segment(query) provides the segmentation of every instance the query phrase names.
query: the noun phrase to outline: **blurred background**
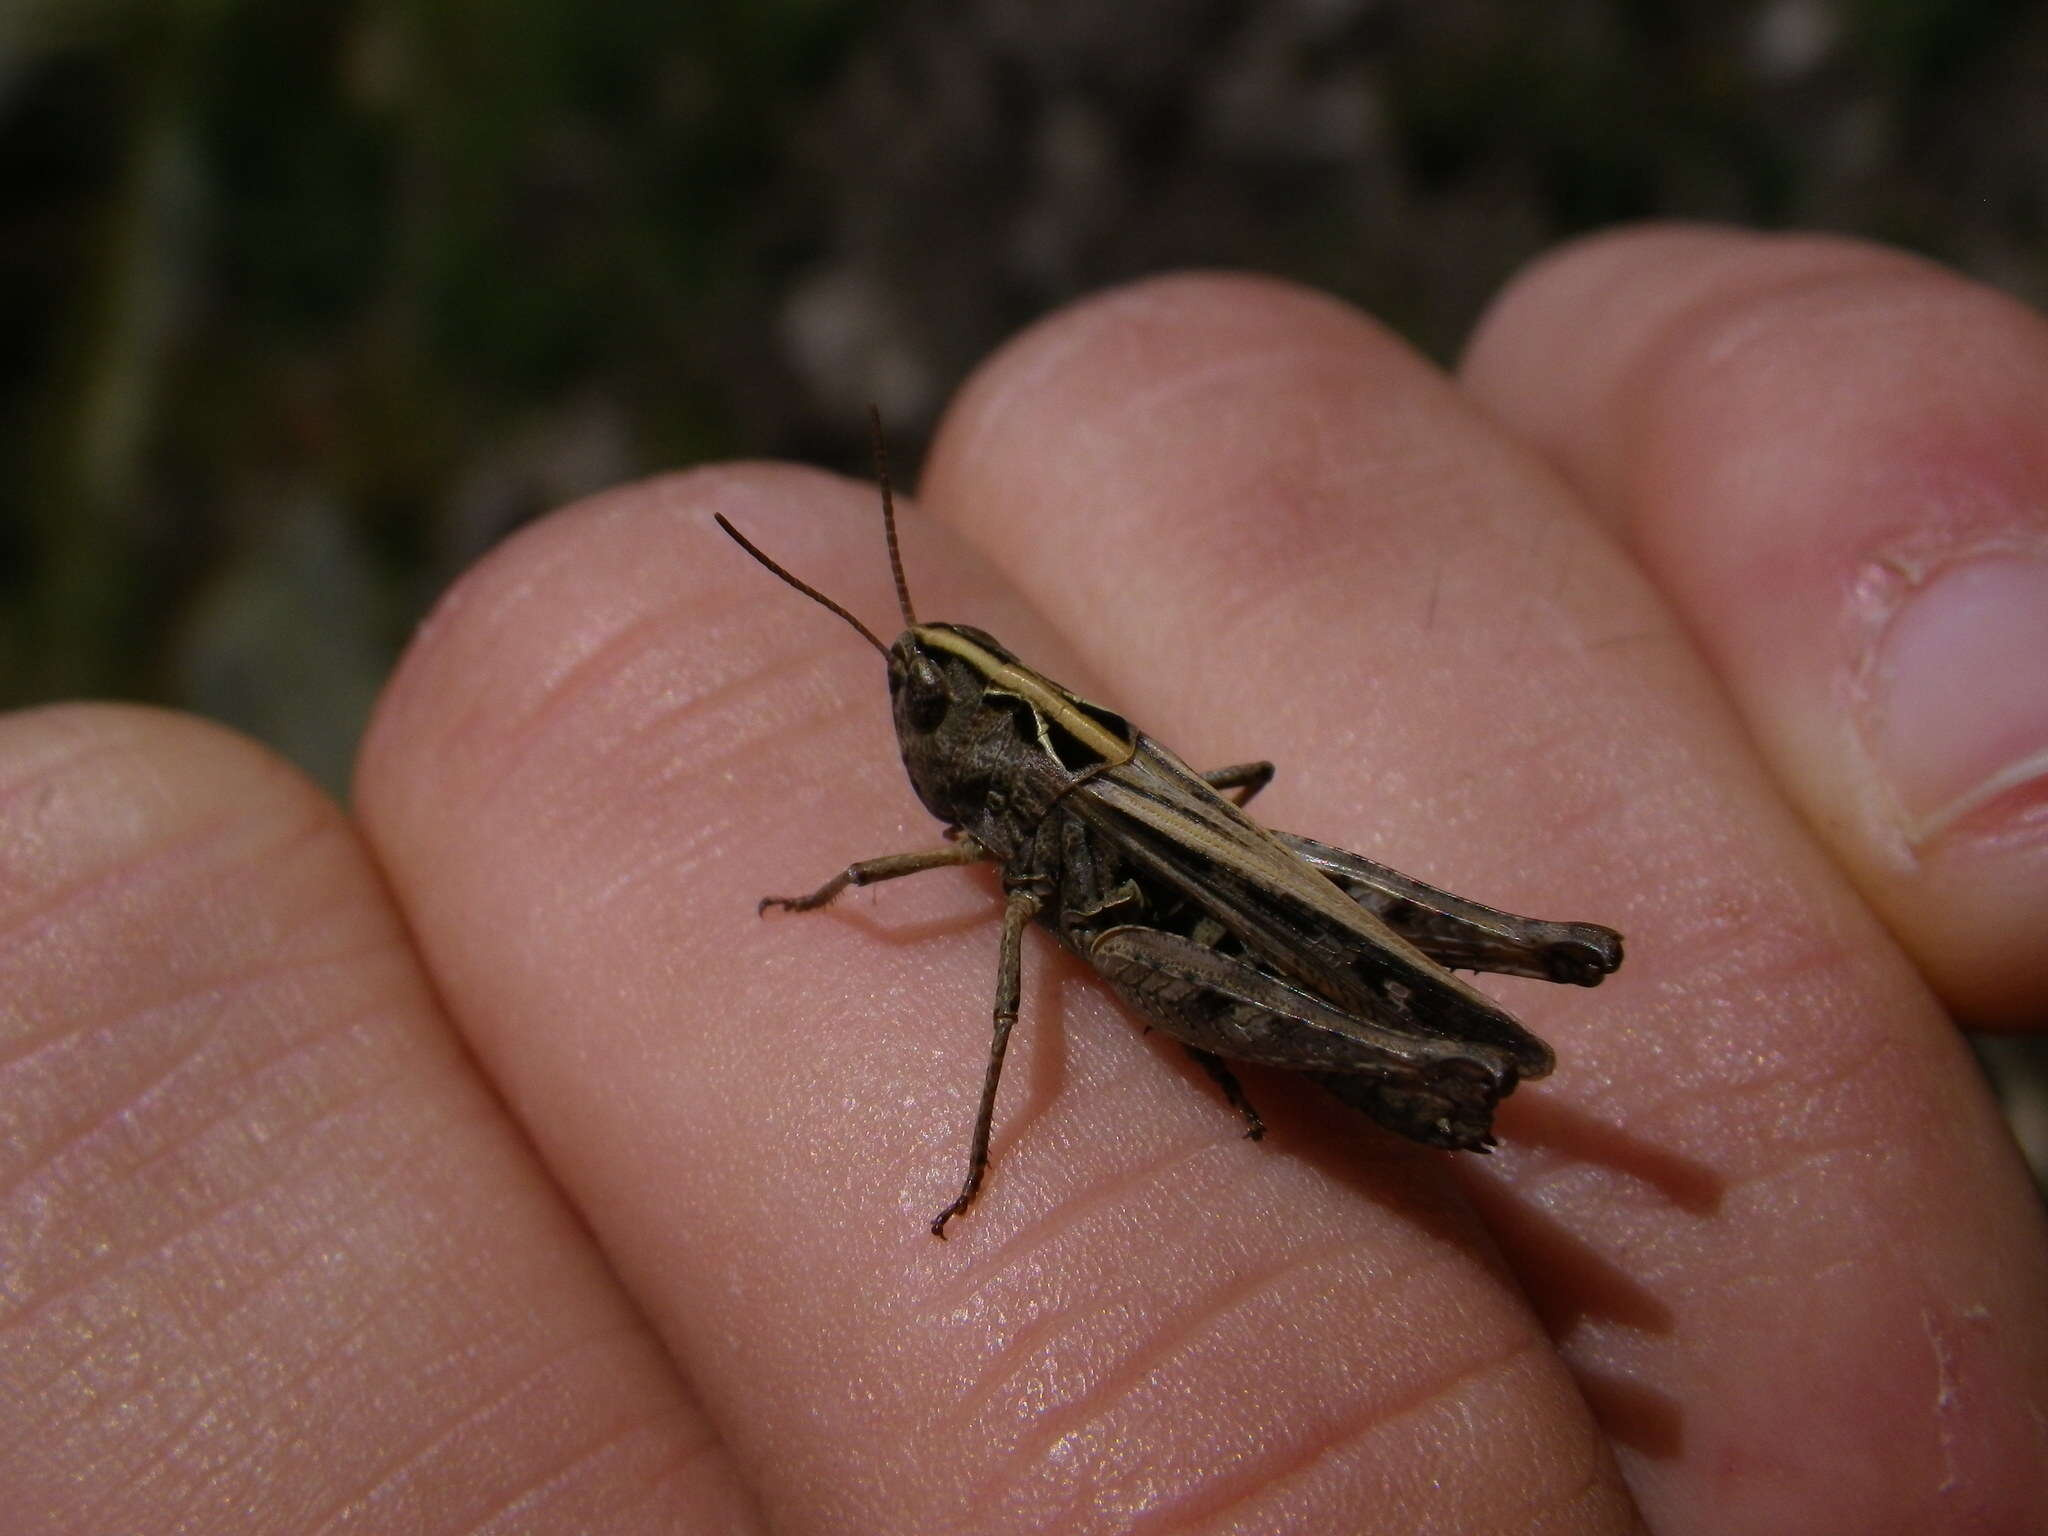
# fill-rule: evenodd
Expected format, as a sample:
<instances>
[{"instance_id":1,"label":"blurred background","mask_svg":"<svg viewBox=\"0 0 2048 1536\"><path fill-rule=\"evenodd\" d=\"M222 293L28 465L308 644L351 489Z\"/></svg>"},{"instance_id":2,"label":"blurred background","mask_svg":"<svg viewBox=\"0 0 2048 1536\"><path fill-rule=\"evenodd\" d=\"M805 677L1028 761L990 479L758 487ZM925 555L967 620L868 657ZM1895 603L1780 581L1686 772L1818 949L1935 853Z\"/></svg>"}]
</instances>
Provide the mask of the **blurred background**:
<instances>
[{"instance_id":1,"label":"blurred background","mask_svg":"<svg viewBox=\"0 0 2048 1536\"><path fill-rule=\"evenodd\" d=\"M0 0L0 707L80 694L150 699L211 714L274 744L339 793L370 702L414 622L453 575L516 525L587 491L708 457L787 456L865 472L865 402L880 403L899 462L914 467L938 409L975 360L1016 328L1079 292L1178 265L1237 265L1295 277L1347 296L1447 362L1492 292L1525 260L1565 237L1620 220L1669 215L1854 232L1930 254L2039 305L2048 303L2048 5L1988 0L943 0ZM2048 1144L2039 1090L2015 1109Z\"/></svg>"}]
</instances>

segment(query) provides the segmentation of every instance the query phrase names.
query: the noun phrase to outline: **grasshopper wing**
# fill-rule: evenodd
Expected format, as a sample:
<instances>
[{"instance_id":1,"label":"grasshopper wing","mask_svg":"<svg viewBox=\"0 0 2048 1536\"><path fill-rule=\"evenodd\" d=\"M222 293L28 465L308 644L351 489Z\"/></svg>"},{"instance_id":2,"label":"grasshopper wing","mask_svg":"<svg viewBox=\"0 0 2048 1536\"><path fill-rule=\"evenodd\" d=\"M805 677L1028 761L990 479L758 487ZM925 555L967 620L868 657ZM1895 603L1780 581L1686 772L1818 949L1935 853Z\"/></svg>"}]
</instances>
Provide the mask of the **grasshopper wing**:
<instances>
[{"instance_id":1,"label":"grasshopper wing","mask_svg":"<svg viewBox=\"0 0 2048 1536\"><path fill-rule=\"evenodd\" d=\"M1093 775L1062 806L1115 843L1130 862L1174 890L1236 939L1257 967L1373 1026L1459 1044L1480 1044L1502 1052L1523 1078L1544 1076L1555 1062L1548 1047L1478 991L1460 980L1308 862L1282 839L1253 822L1166 749L1142 735L1130 760Z\"/></svg>"}]
</instances>

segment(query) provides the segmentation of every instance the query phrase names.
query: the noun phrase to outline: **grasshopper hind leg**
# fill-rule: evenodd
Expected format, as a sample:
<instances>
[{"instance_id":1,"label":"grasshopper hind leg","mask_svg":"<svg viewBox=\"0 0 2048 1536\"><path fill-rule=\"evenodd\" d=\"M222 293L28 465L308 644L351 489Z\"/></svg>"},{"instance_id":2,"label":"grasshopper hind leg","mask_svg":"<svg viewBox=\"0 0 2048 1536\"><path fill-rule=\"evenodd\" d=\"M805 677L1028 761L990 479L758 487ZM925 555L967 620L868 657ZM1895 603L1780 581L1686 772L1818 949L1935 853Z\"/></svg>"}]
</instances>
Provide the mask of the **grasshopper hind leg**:
<instances>
[{"instance_id":1,"label":"grasshopper hind leg","mask_svg":"<svg viewBox=\"0 0 2048 1536\"><path fill-rule=\"evenodd\" d=\"M1191 936L1126 925L1097 936L1087 957L1133 1008L1195 1051L1304 1072L1339 1098L1398 1133L1428 1145L1479 1151L1492 1144L1491 1123L1495 1104L1547 1061L1548 1051L1502 1016L1496 1020L1523 1036L1527 1065L1504 1044L1445 1035L1410 1026L1403 1017L1352 1013Z\"/></svg>"},{"instance_id":2,"label":"grasshopper hind leg","mask_svg":"<svg viewBox=\"0 0 2048 1536\"><path fill-rule=\"evenodd\" d=\"M1274 763L1267 761L1255 761L1232 765L1207 772L1200 776L1210 787L1219 791L1237 791L1233 802L1241 809L1272 781L1275 773Z\"/></svg>"},{"instance_id":3,"label":"grasshopper hind leg","mask_svg":"<svg viewBox=\"0 0 2048 1536\"><path fill-rule=\"evenodd\" d=\"M1256 1141L1263 1138L1266 1128L1262 1118L1248 1097L1235 1073L1221 1057L1195 1046L1183 1046L1188 1055L1202 1067L1215 1082L1231 1106L1242 1116L1246 1123L1245 1139Z\"/></svg>"}]
</instances>

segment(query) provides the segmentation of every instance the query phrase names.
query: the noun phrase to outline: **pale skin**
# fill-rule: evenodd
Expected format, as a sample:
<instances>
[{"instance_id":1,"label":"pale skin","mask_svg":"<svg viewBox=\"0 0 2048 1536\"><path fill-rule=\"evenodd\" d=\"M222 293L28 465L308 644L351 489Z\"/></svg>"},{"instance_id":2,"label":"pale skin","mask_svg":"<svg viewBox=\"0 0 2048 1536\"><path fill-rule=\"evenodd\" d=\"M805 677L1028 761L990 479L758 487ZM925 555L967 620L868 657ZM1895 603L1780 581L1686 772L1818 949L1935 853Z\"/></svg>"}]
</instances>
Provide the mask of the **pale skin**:
<instances>
[{"instance_id":1,"label":"pale skin","mask_svg":"<svg viewBox=\"0 0 2048 1536\"><path fill-rule=\"evenodd\" d=\"M755 913L757 898L937 840L895 763L875 653L733 549L715 511L878 626L893 609L871 485L784 466L732 465L626 488L525 531L471 572L421 634L378 709L349 816L253 746L197 721L113 707L33 711L0 724L0 1488L11 1530L1658 1532L2039 1530L2048 1499L2048 1251L2039 1204L1955 1033L1961 1015L2021 1027L2048 1017L2048 792L2023 772L1983 797L1905 744L1870 614L1967 566L1993 585L2048 560L2048 325L1964 280L1871 246L1657 229L1566 250L1508 291L1449 381L1359 315L1279 284L1190 276L1119 291L1050 318L986 364L950 407L903 529L920 614L975 624L1204 767L1272 756L1259 815L1508 909L1619 927L1629 960L1602 988L1495 987L1558 1052L1557 1073L1508 1101L1489 1160L1415 1149L1283 1077L1245 1074L1270 1131L1256 1144L1210 1082L1033 933L985 1189L939 1244L925 1224L956 1187L986 1044L1001 904L986 870L935 869L805 915ZM2023 671L1961 648L1954 690Z\"/></svg>"}]
</instances>

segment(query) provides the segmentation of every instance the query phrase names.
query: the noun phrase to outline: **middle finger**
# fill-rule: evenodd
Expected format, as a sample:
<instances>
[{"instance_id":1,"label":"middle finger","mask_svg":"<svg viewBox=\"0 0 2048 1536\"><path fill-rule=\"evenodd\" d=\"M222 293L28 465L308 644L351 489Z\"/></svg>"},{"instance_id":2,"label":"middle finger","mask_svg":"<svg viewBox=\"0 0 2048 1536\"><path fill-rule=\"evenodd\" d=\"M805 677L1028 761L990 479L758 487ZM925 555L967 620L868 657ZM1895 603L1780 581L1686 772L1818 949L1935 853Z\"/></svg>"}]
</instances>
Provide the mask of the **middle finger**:
<instances>
[{"instance_id":1,"label":"middle finger","mask_svg":"<svg viewBox=\"0 0 2048 1536\"><path fill-rule=\"evenodd\" d=\"M1558 1076L1503 1110L1504 1153L1459 1164L1623 1455L1639 1498L1663 1528L1769 1529L1906 1525L2027 1452L2022 1363L1988 1320L2019 1315L2041 1278L1999 1263L1955 1190L2023 1211L2025 1190L1967 1057L1914 974L1777 799L1664 605L1551 476L1505 441L1411 353L1337 306L1250 281L1190 278L1142 286L1056 319L986 368L944 427L924 491L927 507L961 525L1071 638L1120 706L1198 765L1270 754L1283 764L1261 818L1353 847L1432 881L1514 910L1611 922L1630 936L1632 964L1600 995L1521 988L1509 1000L1559 1046Z\"/></svg>"}]
</instances>

